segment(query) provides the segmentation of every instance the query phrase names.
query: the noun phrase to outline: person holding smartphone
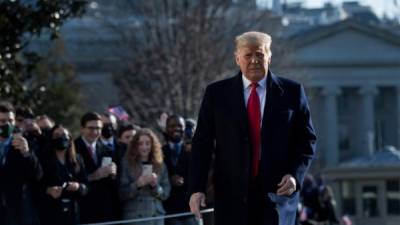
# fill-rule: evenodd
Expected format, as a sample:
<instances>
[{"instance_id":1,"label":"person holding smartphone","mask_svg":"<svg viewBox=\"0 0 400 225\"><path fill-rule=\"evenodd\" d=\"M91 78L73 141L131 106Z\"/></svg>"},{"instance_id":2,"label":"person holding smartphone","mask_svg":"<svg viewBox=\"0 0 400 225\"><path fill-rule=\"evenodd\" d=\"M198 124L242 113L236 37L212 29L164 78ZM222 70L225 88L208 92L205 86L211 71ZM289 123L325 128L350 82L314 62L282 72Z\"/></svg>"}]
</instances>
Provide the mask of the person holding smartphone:
<instances>
[{"instance_id":1,"label":"person holding smartphone","mask_svg":"<svg viewBox=\"0 0 400 225\"><path fill-rule=\"evenodd\" d=\"M122 204L122 209L123 219L128 219L152 217L164 215L165 211L161 202L169 197L171 187L168 178L168 172L164 164L162 155L160 142L154 133L149 129L140 129L129 144L124 158L122 162L122 169L119 187L119 193ZM164 220L154 220L148 222L134 223L134 225L164 225Z\"/></svg>"},{"instance_id":2,"label":"person holding smartphone","mask_svg":"<svg viewBox=\"0 0 400 225\"><path fill-rule=\"evenodd\" d=\"M41 221L43 225L52 225L56 224L63 225L73 225L79 223L79 216L78 199L86 194L88 190L87 185L87 178L82 159L76 153L72 138L68 130L61 125L55 125L50 132L50 144L47 159L43 162L44 172L43 182L44 186L44 191L46 195L44 199L44 210L45 214Z\"/></svg>"},{"instance_id":3,"label":"person holding smartphone","mask_svg":"<svg viewBox=\"0 0 400 225\"><path fill-rule=\"evenodd\" d=\"M110 162L110 156L112 159L112 153L110 149L103 145L99 139L100 138L103 125L100 114L93 112L86 112L81 118L81 134L74 142L77 152L82 157L88 177L88 194L80 199L80 223L96 223L119 220L120 218L120 212L117 189L117 167L115 162ZM108 158L103 160L103 158Z\"/></svg>"},{"instance_id":4,"label":"person holding smartphone","mask_svg":"<svg viewBox=\"0 0 400 225\"><path fill-rule=\"evenodd\" d=\"M39 224L36 208L32 199L32 184L39 181L42 176L42 169L34 152L30 150L27 140L23 137L21 133L14 133L15 129L15 111L13 106L7 102L0 102L0 178L2 182L0 186L0 225L30 225Z\"/></svg>"}]
</instances>

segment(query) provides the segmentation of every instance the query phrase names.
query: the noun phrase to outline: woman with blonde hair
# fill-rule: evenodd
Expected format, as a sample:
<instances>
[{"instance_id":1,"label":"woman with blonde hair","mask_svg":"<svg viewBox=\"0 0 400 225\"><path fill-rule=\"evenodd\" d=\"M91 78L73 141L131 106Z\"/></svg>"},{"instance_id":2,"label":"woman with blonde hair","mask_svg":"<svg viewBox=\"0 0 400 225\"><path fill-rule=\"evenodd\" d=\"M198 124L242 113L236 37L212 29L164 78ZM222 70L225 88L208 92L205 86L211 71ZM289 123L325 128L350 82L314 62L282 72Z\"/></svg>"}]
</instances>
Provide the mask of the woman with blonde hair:
<instances>
[{"instance_id":1,"label":"woman with blonde hair","mask_svg":"<svg viewBox=\"0 0 400 225\"><path fill-rule=\"evenodd\" d=\"M152 217L164 215L165 213L161 202L169 197L170 189L170 184L168 178L168 173L162 157L161 145L156 135L149 129L140 129L129 144L124 158L122 162L119 190L120 197L122 201L123 219L130 219ZM164 225L164 220L151 220L153 221L132 224L136 225Z\"/></svg>"}]
</instances>

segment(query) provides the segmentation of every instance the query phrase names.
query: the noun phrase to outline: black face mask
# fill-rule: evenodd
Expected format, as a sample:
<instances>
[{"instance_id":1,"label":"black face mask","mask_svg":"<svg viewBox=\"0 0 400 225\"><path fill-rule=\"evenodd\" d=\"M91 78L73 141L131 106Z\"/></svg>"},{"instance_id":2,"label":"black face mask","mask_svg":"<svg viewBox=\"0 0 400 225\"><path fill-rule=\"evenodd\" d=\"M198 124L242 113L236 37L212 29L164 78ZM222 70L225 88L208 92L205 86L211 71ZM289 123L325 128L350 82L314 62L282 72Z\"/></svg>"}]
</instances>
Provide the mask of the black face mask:
<instances>
[{"instance_id":1,"label":"black face mask","mask_svg":"<svg viewBox=\"0 0 400 225\"><path fill-rule=\"evenodd\" d=\"M0 137L4 138L6 139L10 137L14 129L14 126L8 123L7 124L1 125L0 128Z\"/></svg>"},{"instance_id":2,"label":"black face mask","mask_svg":"<svg viewBox=\"0 0 400 225\"><path fill-rule=\"evenodd\" d=\"M114 129L112 125L113 124L104 124L103 128L102 129L102 136L107 139L111 138L114 134Z\"/></svg>"},{"instance_id":3,"label":"black face mask","mask_svg":"<svg viewBox=\"0 0 400 225\"><path fill-rule=\"evenodd\" d=\"M70 140L66 137L58 137L60 138L52 139L52 145L55 150L65 150L70 148Z\"/></svg>"}]
</instances>

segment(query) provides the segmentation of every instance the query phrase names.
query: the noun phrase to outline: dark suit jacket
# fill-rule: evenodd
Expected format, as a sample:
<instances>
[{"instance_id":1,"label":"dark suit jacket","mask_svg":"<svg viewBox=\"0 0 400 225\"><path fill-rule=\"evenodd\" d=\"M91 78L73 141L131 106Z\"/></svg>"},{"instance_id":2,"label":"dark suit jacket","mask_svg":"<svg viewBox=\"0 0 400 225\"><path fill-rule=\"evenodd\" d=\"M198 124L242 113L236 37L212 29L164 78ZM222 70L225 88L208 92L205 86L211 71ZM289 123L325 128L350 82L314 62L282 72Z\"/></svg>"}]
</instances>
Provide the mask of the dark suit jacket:
<instances>
[{"instance_id":1,"label":"dark suit jacket","mask_svg":"<svg viewBox=\"0 0 400 225\"><path fill-rule=\"evenodd\" d=\"M215 153L214 179L215 197L215 224L246 225L248 221L247 214L249 207L258 207L248 205L249 187L251 176L251 145L249 134L248 121L243 91L242 73L240 73L234 77L210 84L206 89L199 113L197 129L193 140L192 155L190 165L190 193L205 192L209 165L213 153ZM261 184L260 189L264 191L265 201L270 201L267 194L271 192L276 193L278 187L277 185L285 174L291 174L296 180L299 189L314 155L316 138L311 121L307 100L302 86L294 81L278 77L268 71L267 80L267 91L261 133L261 161L259 173Z\"/></svg>"},{"instance_id":2,"label":"dark suit jacket","mask_svg":"<svg viewBox=\"0 0 400 225\"><path fill-rule=\"evenodd\" d=\"M116 138L114 136L113 141L113 149L106 145L104 146L111 150L113 162L115 162L117 166L117 170L118 178L121 172L121 163L127 149L127 145L123 143L118 142Z\"/></svg>"},{"instance_id":3,"label":"dark suit jacket","mask_svg":"<svg viewBox=\"0 0 400 225\"><path fill-rule=\"evenodd\" d=\"M31 151L27 157L23 157L18 151L11 147L7 154L4 166L0 166L0 177L1 181L0 188L0 225L26 225L39 224L39 222L36 207L33 201L32 190L32 185L41 179L43 172L38 160L33 151Z\"/></svg>"},{"instance_id":4,"label":"dark suit jacket","mask_svg":"<svg viewBox=\"0 0 400 225\"><path fill-rule=\"evenodd\" d=\"M118 204L117 181L108 177L99 180L88 182L88 193L80 199L80 223L92 223L110 221L119 219ZM75 146L77 151L81 156L83 160L87 174L90 175L101 166L102 157L112 157L112 152L98 140L96 146L97 164L96 164L90 155L87 147L82 138L80 137L75 140Z\"/></svg>"},{"instance_id":5,"label":"dark suit jacket","mask_svg":"<svg viewBox=\"0 0 400 225\"><path fill-rule=\"evenodd\" d=\"M174 187L171 183L171 189L170 196L164 203L164 207L168 215L169 214L186 212L191 211L188 204L189 198L188 187L187 183L188 181L189 165L189 161L190 153L182 149L179 156L177 164L175 166L172 162L171 149L168 143L163 146L164 161L167 167L170 179L172 175L178 175L184 178L184 184L178 187ZM181 148L184 148L183 143Z\"/></svg>"}]
</instances>

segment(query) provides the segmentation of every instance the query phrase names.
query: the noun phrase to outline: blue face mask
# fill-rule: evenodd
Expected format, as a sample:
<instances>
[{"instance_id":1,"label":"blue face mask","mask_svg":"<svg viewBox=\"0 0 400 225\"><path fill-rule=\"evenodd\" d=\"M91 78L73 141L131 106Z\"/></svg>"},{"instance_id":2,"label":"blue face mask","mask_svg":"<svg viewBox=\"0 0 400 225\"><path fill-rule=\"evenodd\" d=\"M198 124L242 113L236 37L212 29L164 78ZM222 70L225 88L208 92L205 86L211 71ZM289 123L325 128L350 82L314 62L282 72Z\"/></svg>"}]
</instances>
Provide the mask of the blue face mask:
<instances>
[{"instance_id":1,"label":"blue face mask","mask_svg":"<svg viewBox=\"0 0 400 225\"><path fill-rule=\"evenodd\" d=\"M10 137L14 129L14 126L8 123L7 124L1 125L0 128L0 137L4 138L6 139Z\"/></svg>"}]
</instances>

